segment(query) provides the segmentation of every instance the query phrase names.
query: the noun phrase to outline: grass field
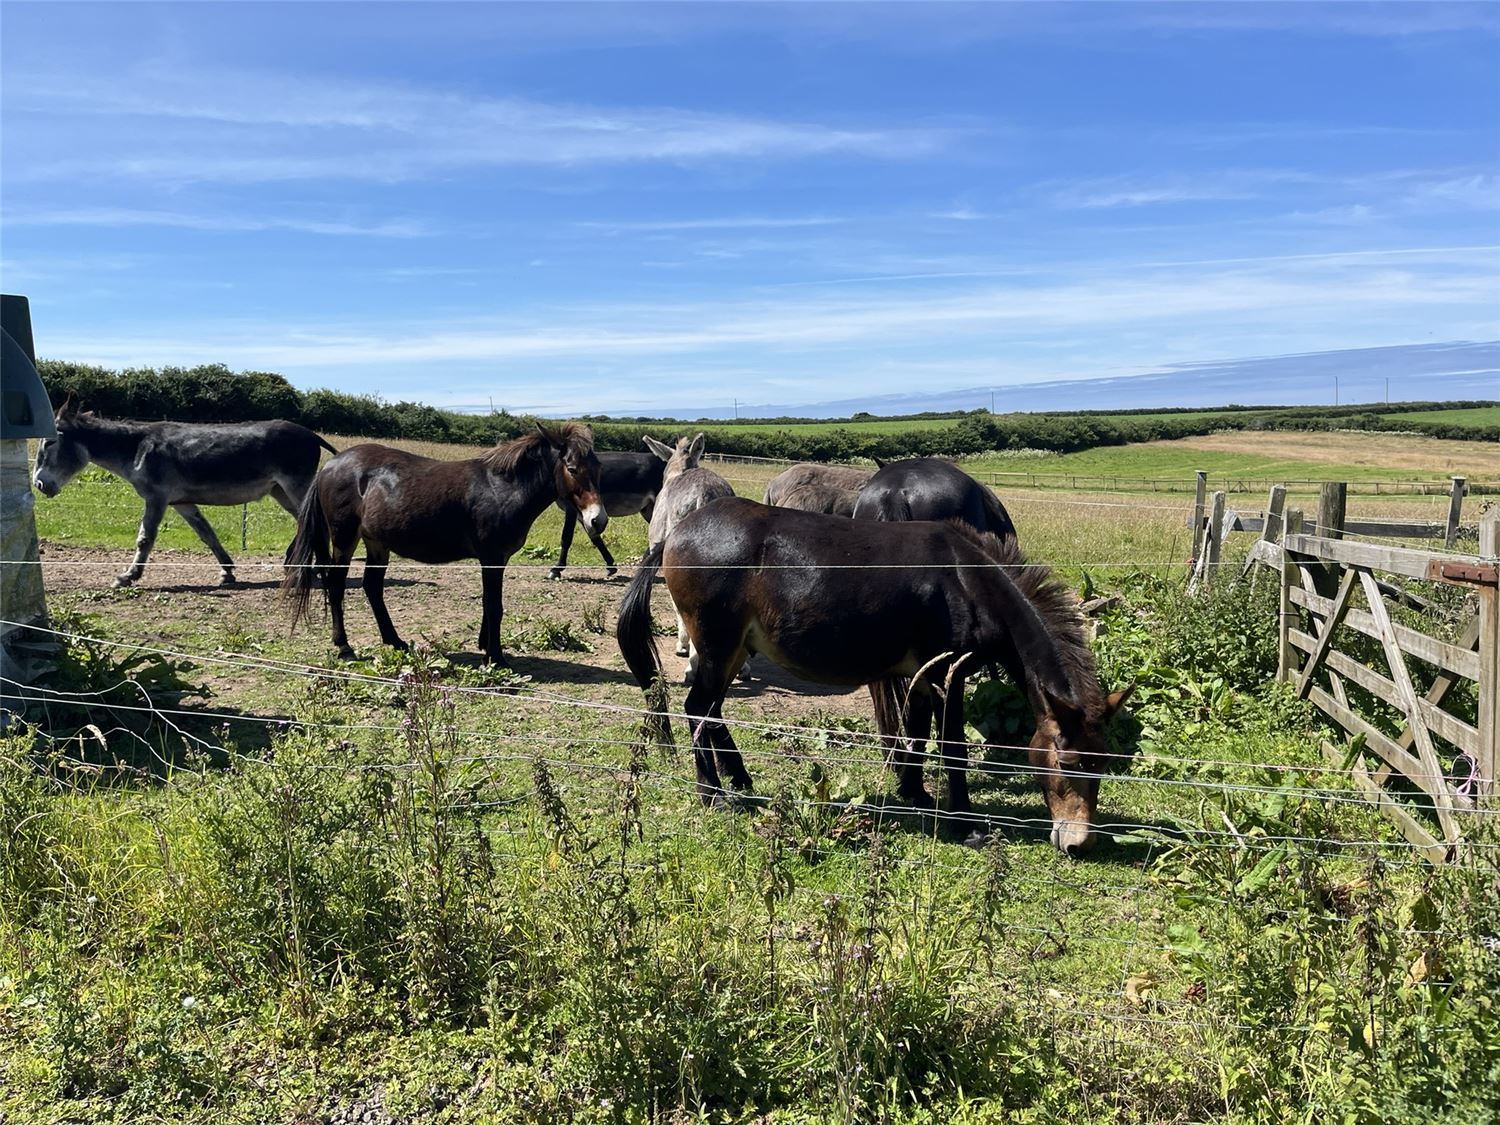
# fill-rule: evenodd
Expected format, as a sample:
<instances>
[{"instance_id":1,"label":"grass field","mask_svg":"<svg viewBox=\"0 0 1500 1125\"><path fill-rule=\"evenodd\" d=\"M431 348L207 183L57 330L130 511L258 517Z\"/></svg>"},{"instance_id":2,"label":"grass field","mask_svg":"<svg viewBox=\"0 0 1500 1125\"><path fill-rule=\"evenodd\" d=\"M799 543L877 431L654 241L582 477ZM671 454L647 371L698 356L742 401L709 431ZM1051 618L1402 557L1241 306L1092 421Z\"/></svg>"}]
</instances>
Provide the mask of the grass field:
<instances>
[{"instance_id":1,"label":"grass field","mask_svg":"<svg viewBox=\"0 0 1500 1125\"><path fill-rule=\"evenodd\" d=\"M1456 472L1476 481L1500 481L1500 450L1484 445L1407 435L1380 434L1235 432L1194 438L1097 448L1075 454L1041 457L1023 462L1009 458L968 458L964 464L973 471L1000 474L1115 476L1190 485L1197 469L1209 472L1211 487L1223 487L1217 482L1250 479L1269 481L1333 479L1364 483L1424 480L1443 483ZM1142 488L1133 481L1121 487Z\"/></svg>"},{"instance_id":2,"label":"grass field","mask_svg":"<svg viewBox=\"0 0 1500 1125\"><path fill-rule=\"evenodd\" d=\"M994 484L1023 528L1036 557L1079 564L1114 561L1110 543L1098 537L1099 520L1076 523L1078 513L1114 520L1109 530L1132 552L1149 544L1162 560L1182 554L1187 544L1174 539L1187 520L1195 469L1208 470L1210 489L1254 484L1249 495L1238 495L1232 506L1249 511L1265 501L1262 480L1349 480L1355 484L1349 515L1442 521L1447 514L1447 476L1460 471L1474 482L1500 482L1500 451L1458 442L1394 435L1235 433L1228 435L1100 449L1074 455L966 460L965 468ZM123 550L133 546L141 501L122 481L92 468L54 499L36 497L36 515L42 540L70 546L103 546ZM276 504L264 499L247 509L207 508L205 512L230 553L277 553L291 540L292 520ZM716 466L740 494L759 499L780 464L732 463ZM553 560L562 524L561 513L551 508L535 524L522 565ZM632 558L645 550L645 522L633 517L616 521L607 535L617 557ZM201 550L199 539L174 512L166 514L157 543L163 549ZM432 443L398 443L423 455L446 458L474 456L480 448ZM1380 495L1377 484L1413 480L1433 481L1431 495ZM603 562L583 535L578 534L570 560L577 566ZM1293 501L1316 497L1317 484L1291 486ZM363 439L334 438L341 448ZM1156 491L1141 480L1159 481Z\"/></svg>"},{"instance_id":3,"label":"grass field","mask_svg":"<svg viewBox=\"0 0 1500 1125\"><path fill-rule=\"evenodd\" d=\"M1486 836L1465 865L1432 873L1315 747L1322 734L1304 706L1274 685L1276 586L1227 583L1206 600L1183 597L1187 498L1003 488L1031 555L1124 600L1101 618L1094 646L1106 685L1140 685L1112 746L1122 757L1100 793L1106 840L1089 859L1070 861L1048 844L1046 811L1017 751L1031 720L1019 692L988 682L971 693L978 821L958 825L893 801L865 694L809 687L758 663L723 708L767 806L740 813L700 805L686 754L638 747L640 694L610 636L623 584L603 581L581 536L567 581L546 580L561 517L549 510L507 577L504 637L513 675L477 665L478 577L472 566L393 566L390 609L417 655L382 650L358 590L347 603L357 662L334 661L320 617L291 632L275 586L290 519L253 505L243 587L217 590L215 569L179 520L137 588L108 588L127 558L139 502L119 483L89 482L37 503L50 605L59 629L96 638L69 645L43 731L0 739L0 1121L387 1122L939 1123L1287 1121L1483 1121L1494 1112L1497 970L1481 939L1499 927ZM631 516L606 532L622 562L644 547L645 523ZM755 495L777 466L721 465L741 493ZM1411 513L1443 498L1359 496L1350 504ZM229 513L224 541L238 555L238 514ZM671 628L671 607L656 593L657 629Z\"/></svg>"},{"instance_id":4,"label":"grass field","mask_svg":"<svg viewBox=\"0 0 1500 1125\"><path fill-rule=\"evenodd\" d=\"M837 430L845 430L856 433L895 434L913 431L941 430L955 425L962 419L955 417L928 419L886 419L878 418L839 420L731 423L720 420L702 423L702 428L710 432L718 427L737 433L780 433L824 434ZM1101 421L1174 419L1191 420L1243 413L1239 411L1207 410L1201 411L1088 416ZM996 417L1011 417L1002 411Z\"/></svg>"},{"instance_id":5,"label":"grass field","mask_svg":"<svg viewBox=\"0 0 1500 1125\"><path fill-rule=\"evenodd\" d=\"M1391 418L1430 422L1442 422L1477 427L1500 426L1500 406L1448 410L1434 410L1407 412L1392 414Z\"/></svg>"}]
</instances>

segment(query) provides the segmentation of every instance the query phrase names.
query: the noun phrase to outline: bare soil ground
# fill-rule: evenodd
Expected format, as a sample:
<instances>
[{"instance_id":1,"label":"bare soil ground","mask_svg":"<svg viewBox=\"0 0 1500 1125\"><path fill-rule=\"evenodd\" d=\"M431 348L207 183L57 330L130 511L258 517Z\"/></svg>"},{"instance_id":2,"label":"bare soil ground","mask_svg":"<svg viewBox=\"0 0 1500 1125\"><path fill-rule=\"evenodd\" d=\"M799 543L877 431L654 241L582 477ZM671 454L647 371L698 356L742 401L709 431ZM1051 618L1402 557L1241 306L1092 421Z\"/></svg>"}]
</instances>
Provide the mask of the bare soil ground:
<instances>
[{"instance_id":1,"label":"bare soil ground","mask_svg":"<svg viewBox=\"0 0 1500 1125\"><path fill-rule=\"evenodd\" d=\"M214 705L273 715L283 709L259 676L247 676L233 665L242 656L337 668L318 591L311 617L292 632L290 609L280 596L281 558L249 555L237 561L239 585L219 587L217 565L204 553L164 550L154 552L141 581L130 589L112 589L113 577L129 563L130 552L43 544L43 579L53 613L83 613L102 620L106 635L204 660L194 678L213 689ZM577 699L637 709L643 696L625 665L613 636L618 603L626 588L629 568L607 581L599 570L572 567L561 581L550 580L546 563L513 565L506 575L504 636L507 659L538 688ZM473 565L429 566L393 561L385 596L397 628L409 642L425 641L458 663L477 664L482 660L476 646L481 611L479 571ZM846 716L872 718L867 693L800 682L762 659L755 659L750 682L736 682L728 699L737 719L782 723L829 711ZM346 621L351 641L362 658L380 651L378 634L359 583L362 570L355 564L346 596ZM669 600L659 584L652 603L664 668L678 685L687 660L674 655L675 625ZM553 651L535 639L540 626L565 626L592 651ZM674 705L680 706L681 688L673 693Z\"/></svg>"},{"instance_id":2,"label":"bare soil ground","mask_svg":"<svg viewBox=\"0 0 1500 1125\"><path fill-rule=\"evenodd\" d=\"M1258 455L1293 460L1325 462L1334 465L1435 471L1489 478L1500 475L1500 449L1480 442L1443 440L1422 436L1378 433L1335 433L1225 432L1167 442L1148 444L1231 453L1253 452Z\"/></svg>"}]
</instances>

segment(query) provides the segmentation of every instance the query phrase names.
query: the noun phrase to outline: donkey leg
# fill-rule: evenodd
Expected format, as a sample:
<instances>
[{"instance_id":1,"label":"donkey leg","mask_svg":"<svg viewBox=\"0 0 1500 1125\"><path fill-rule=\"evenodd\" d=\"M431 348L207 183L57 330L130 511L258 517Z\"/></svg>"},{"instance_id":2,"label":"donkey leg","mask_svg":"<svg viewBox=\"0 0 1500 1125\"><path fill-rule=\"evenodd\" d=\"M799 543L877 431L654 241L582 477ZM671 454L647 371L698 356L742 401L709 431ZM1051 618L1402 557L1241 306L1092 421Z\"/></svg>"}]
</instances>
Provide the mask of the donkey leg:
<instances>
[{"instance_id":1,"label":"donkey leg","mask_svg":"<svg viewBox=\"0 0 1500 1125\"><path fill-rule=\"evenodd\" d=\"M335 536L331 546L331 557L329 565L323 569L322 576L331 622L331 639L341 659L355 659L355 652L348 642L345 626L344 603L348 573L357 539L342 542Z\"/></svg>"},{"instance_id":2,"label":"donkey leg","mask_svg":"<svg viewBox=\"0 0 1500 1125\"><path fill-rule=\"evenodd\" d=\"M400 638L394 626L384 599L384 585L390 554L390 550L382 546L374 546L366 539L366 560L362 585L380 634L383 643L399 651L405 651L410 647Z\"/></svg>"},{"instance_id":3,"label":"donkey leg","mask_svg":"<svg viewBox=\"0 0 1500 1125\"><path fill-rule=\"evenodd\" d=\"M926 808L935 807L936 802L929 794L923 785L923 769L933 714L932 703L927 693L919 690L913 694L906 709L904 738L897 738L890 760L891 766L898 776L898 795L915 805Z\"/></svg>"},{"instance_id":4,"label":"donkey leg","mask_svg":"<svg viewBox=\"0 0 1500 1125\"><path fill-rule=\"evenodd\" d=\"M223 547L212 526L196 505L188 503L172 504L174 509L208 547L221 566L221 585L227 586L236 584L236 578L233 572L234 563L231 557Z\"/></svg>"},{"instance_id":5,"label":"donkey leg","mask_svg":"<svg viewBox=\"0 0 1500 1125\"><path fill-rule=\"evenodd\" d=\"M503 617L503 583L505 571L505 562L491 562L482 564L482 598L484 607L481 630L481 647L490 663L502 667L510 667L501 650L501 624Z\"/></svg>"},{"instance_id":6,"label":"donkey leg","mask_svg":"<svg viewBox=\"0 0 1500 1125\"><path fill-rule=\"evenodd\" d=\"M693 751L698 795L706 805L721 802L725 795L715 763L715 746L728 737L726 729L721 737L722 724L716 721L727 686L728 676L721 662L709 661L686 695L684 710L688 720L691 746ZM727 745L733 750L732 738Z\"/></svg>"},{"instance_id":7,"label":"donkey leg","mask_svg":"<svg viewBox=\"0 0 1500 1125\"><path fill-rule=\"evenodd\" d=\"M964 677L950 674L945 696L940 703L940 733L942 753L948 784L947 808L950 812L963 814L971 811L967 777L969 762L967 736L965 732Z\"/></svg>"},{"instance_id":8,"label":"donkey leg","mask_svg":"<svg viewBox=\"0 0 1500 1125\"><path fill-rule=\"evenodd\" d=\"M746 769L742 756L734 742L728 726L722 722L722 699L712 707L712 718L719 721L712 723L706 732L711 740L714 748L717 765L721 773L727 777L733 787L745 794L753 791L752 780Z\"/></svg>"},{"instance_id":9,"label":"donkey leg","mask_svg":"<svg viewBox=\"0 0 1500 1125\"><path fill-rule=\"evenodd\" d=\"M572 541L578 518L576 509L569 503L564 508L564 526L562 531L560 555L556 564L551 569L548 576L552 579L560 579L567 562L567 557Z\"/></svg>"},{"instance_id":10,"label":"donkey leg","mask_svg":"<svg viewBox=\"0 0 1500 1125\"><path fill-rule=\"evenodd\" d=\"M271 486L268 495L286 511L295 518L299 512L300 506L311 483L311 477L298 488L289 486L284 482L278 481Z\"/></svg>"},{"instance_id":11,"label":"donkey leg","mask_svg":"<svg viewBox=\"0 0 1500 1125\"><path fill-rule=\"evenodd\" d=\"M585 530L591 542L606 564L606 578L613 577L617 572L615 561L607 547L602 536L591 527L586 527Z\"/></svg>"},{"instance_id":12,"label":"donkey leg","mask_svg":"<svg viewBox=\"0 0 1500 1125\"><path fill-rule=\"evenodd\" d=\"M165 501L153 498L147 498L138 532L135 557L130 567L115 578L114 587L128 587L140 578L156 538L160 523L165 513L166 505Z\"/></svg>"}]
</instances>

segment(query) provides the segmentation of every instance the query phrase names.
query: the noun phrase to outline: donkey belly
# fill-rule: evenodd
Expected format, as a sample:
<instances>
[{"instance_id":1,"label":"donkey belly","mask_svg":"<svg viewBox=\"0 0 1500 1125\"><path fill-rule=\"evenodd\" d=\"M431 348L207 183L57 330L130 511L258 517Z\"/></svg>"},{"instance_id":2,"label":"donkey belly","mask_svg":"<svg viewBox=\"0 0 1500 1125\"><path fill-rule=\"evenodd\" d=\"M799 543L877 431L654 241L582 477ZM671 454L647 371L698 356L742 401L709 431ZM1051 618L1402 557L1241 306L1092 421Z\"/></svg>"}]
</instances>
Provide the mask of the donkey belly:
<instances>
[{"instance_id":1,"label":"donkey belly","mask_svg":"<svg viewBox=\"0 0 1500 1125\"><path fill-rule=\"evenodd\" d=\"M151 491L156 491L165 496L168 503L203 505L236 505L254 502L267 495L275 481L269 475L252 479L221 482L204 482L176 481L146 486Z\"/></svg>"},{"instance_id":2,"label":"donkey belly","mask_svg":"<svg viewBox=\"0 0 1500 1125\"><path fill-rule=\"evenodd\" d=\"M803 679L834 685L860 686L892 675L910 674L916 671L920 662L908 646L899 638L854 637L842 636L846 630L835 626L803 630L767 629L757 620L752 622L747 634L747 647Z\"/></svg>"},{"instance_id":3,"label":"donkey belly","mask_svg":"<svg viewBox=\"0 0 1500 1125\"><path fill-rule=\"evenodd\" d=\"M382 490L372 490L365 496L361 517L361 531L367 542L372 541L400 556L422 563L439 564L477 557L479 553L471 519L460 506L449 503L429 507L402 497L391 498Z\"/></svg>"}]
</instances>

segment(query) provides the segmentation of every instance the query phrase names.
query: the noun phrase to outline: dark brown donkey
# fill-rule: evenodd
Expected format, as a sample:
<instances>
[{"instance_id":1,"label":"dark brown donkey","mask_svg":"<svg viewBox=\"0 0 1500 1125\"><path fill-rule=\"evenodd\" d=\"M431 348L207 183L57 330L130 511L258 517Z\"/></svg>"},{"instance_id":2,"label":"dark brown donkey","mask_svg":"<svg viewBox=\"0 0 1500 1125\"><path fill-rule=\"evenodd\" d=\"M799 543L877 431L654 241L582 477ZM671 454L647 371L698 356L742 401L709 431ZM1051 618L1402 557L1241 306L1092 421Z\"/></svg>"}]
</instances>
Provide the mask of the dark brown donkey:
<instances>
[{"instance_id":1,"label":"dark brown donkey","mask_svg":"<svg viewBox=\"0 0 1500 1125\"><path fill-rule=\"evenodd\" d=\"M647 737L668 740L665 693L650 620L650 588L659 569L700 657L698 673L685 701L700 796L709 803L721 796L720 769L737 789L749 791L752 783L720 711L730 680L749 653L759 653L804 679L857 686L896 676L911 677L913 711L939 715L950 811L969 812L963 688L967 672L997 662L1026 690L1037 726L1027 754L1050 810L1053 845L1074 856L1091 844L1100 777L1109 756L1104 726L1129 693L1104 694L1074 597L1045 567L1025 563L1014 546L955 521L880 523L764 506L728 497L689 514L641 563L621 605L617 636L628 666L648 695ZM898 764L900 796L922 806L932 803L922 784L920 757L909 754Z\"/></svg>"},{"instance_id":2,"label":"dark brown donkey","mask_svg":"<svg viewBox=\"0 0 1500 1125\"><path fill-rule=\"evenodd\" d=\"M504 663L500 642L504 569L510 557L524 544L532 524L549 505L560 501L576 508L586 528L601 532L608 520L599 495L599 463L588 426L572 423L556 428L537 426L537 431L501 445L475 459L442 462L378 444L359 444L331 459L318 474L300 510L283 587L293 604L293 626L305 615L318 568L332 619L332 639L342 658L354 657L344 627L343 603L347 573L358 541L364 539L366 558L363 586L384 643L399 649L406 647L394 628L383 597L384 574L392 553L429 565L476 557L482 566L483 604L480 645L491 663Z\"/></svg>"}]
</instances>

